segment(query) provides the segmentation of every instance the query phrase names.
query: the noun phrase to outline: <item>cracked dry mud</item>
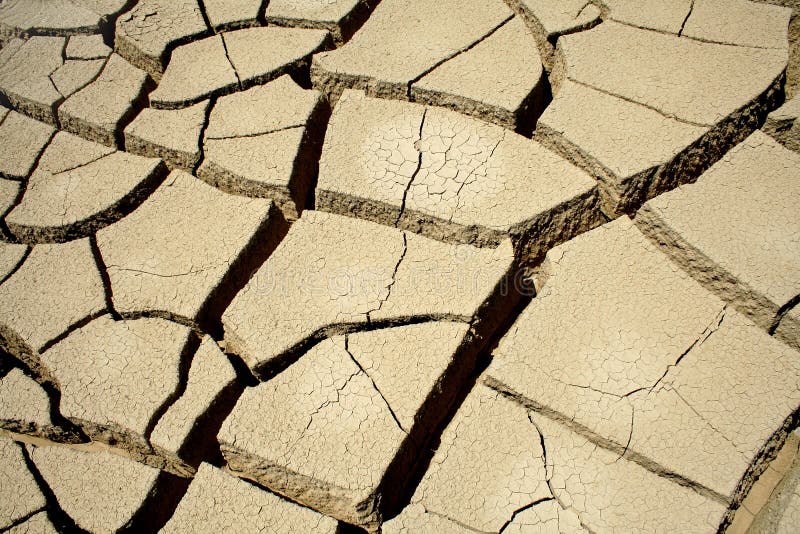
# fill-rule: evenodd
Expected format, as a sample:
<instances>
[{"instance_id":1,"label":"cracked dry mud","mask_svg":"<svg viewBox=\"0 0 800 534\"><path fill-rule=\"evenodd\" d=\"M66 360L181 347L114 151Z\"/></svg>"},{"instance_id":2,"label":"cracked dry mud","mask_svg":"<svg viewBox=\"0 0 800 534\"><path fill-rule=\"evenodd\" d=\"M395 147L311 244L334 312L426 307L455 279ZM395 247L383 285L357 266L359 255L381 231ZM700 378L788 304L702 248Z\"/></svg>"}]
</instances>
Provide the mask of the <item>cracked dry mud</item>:
<instances>
[{"instance_id":1,"label":"cracked dry mud","mask_svg":"<svg viewBox=\"0 0 800 534\"><path fill-rule=\"evenodd\" d=\"M0 532L365 532L410 533L793 532L800 514L800 135L798 80L800 4L794 0L102 0L0 0Z\"/></svg>"}]
</instances>

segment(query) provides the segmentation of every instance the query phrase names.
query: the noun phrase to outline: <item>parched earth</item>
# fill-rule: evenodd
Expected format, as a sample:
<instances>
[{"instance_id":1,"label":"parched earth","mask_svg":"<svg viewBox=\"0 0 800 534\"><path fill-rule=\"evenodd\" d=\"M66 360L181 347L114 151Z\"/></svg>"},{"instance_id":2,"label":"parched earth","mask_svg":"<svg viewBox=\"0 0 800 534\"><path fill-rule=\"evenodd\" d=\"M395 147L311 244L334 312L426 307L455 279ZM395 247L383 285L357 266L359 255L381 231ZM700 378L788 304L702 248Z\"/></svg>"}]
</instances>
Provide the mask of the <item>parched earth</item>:
<instances>
[{"instance_id":1,"label":"parched earth","mask_svg":"<svg viewBox=\"0 0 800 534\"><path fill-rule=\"evenodd\" d=\"M0 532L354 532L413 533L796 532L800 524L800 195L800 5L794 0L176 0L0 0Z\"/></svg>"}]
</instances>

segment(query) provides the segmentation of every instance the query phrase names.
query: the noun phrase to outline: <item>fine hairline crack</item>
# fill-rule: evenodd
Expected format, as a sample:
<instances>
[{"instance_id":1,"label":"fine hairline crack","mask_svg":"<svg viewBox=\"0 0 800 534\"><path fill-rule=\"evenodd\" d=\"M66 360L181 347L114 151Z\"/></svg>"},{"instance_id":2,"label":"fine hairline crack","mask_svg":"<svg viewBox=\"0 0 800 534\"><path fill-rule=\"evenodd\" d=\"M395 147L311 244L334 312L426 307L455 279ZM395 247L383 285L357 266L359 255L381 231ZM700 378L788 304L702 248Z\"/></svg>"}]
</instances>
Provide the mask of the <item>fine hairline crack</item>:
<instances>
[{"instance_id":1,"label":"fine hairline crack","mask_svg":"<svg viewBox=\"0 0 800 534\"><path fill-rule=\"evenodd\" d=\"M408 430L404 428L397 415L388 400L380 389L375 381L349 349L349 335L345 333L344 340L344 349L345 351L353 362L358 368L370 381L374 389L382 399L399 429L407 435L410 434Z\"/></svg>"},{"instance_id":2,"label":"fine hairline crack","mask_svg":"<svg viewBox=\"0 0 800 534\"><path fill-rule=\"evenodd\" d=\"M529 410L527 416L529 421L533 426L539 437L542 454L542 461L544 465L545 473L545 482L554 500L563 511L572 511L576 516L581 526L588 532L594 534L594 531L586 525L581 516L575 509L564 504L552 486L552 476L548 464L548 454L544 434L533 419L532 414ZM555 471L555 461L552 465L552 470Z\"/></svg>"},{"instance_id":3,"label":"fine hairline crack","mask_svg":"<svg viewBox=\"0 0 800 534\"><path fill-rule=\"evenodd\" d=\"M407 83L407 97L409 101L414 101L412 94L412 86L440 66L462 54L469 51L487 39L513 19L516 16L512 13L497 25L468 45L456 51L435 63Z\"/></svg>"},{"instance_id":4,"label":"fine hairline crack","mask_svg":"<svg viewBox=\"0 0 800 534\"><path fill-rule=\"evenodd\" d=\"M395 266L392 274L391 281L386 288L387 293L386 296L379 301L377 308L370 310L365 313L367 323L372 323L371 314L382 309L383 304L388 301L391 296L392 289L396 282L398 271L407 253L408 249L407 236L406 232L402 232L403 246L402 252Z\"/></svg>"},{"instance_id":5,"label":"fine hairline crack","mask_svg":"<svg viewBox=\"0 0 800 534\"><path fill-rule=\"evenodd\" d=\"M220 36L225 55L227 60L234 72L234 74L237 79L237 83L240 91L244 89L243 88L241 78L236 67L234 63L231 59L228 50L226 42L224 33L220 33L219 36Z\"/></svg>"}]
</instances>

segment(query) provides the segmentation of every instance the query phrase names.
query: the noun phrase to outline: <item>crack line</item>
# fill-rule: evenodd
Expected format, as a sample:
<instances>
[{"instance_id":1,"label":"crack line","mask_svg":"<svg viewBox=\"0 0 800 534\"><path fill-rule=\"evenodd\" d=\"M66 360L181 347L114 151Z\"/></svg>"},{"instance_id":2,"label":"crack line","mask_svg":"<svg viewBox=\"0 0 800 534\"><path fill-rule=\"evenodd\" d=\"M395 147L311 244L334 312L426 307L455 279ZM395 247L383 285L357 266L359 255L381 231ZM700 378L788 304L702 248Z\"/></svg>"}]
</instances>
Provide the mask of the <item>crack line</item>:
<instances>
[{"instance_id":1,"label":"crack line","mask_svg":"<svg viewBox=\"0 0 800 534\"><path fill-rule=\"evenodd\" d=\"M408 435L409 433L403 426L388 400L382 392L372 377L361 364L349 349L349 336L347 333L344 337L344 349L350 358L359 369L371 382L375 390L383 400L391 415L395 422L402 432Z\"/></svg>"},{"instance_id":2,"label":"crack line","mask_svg":"<svg viewBox=\"0 0 800 534\"><path fill-rule=\"evenodd\" d=\"M154 276L162 278L173 278L201 273L206 271L208 268L192 269L186 272L170 274L164 274L131 268L127 268L116 265L108 265L107 268L109 269L113 268L122 271L132 272L137 273Z\"/></svg>"},{"instance_id":3,"label":"crack line","mask_svg":"<svg viewBox=\"0 0 800 534\"><path fill-rule=\"evenodd\" d=\"M240 91L244 90L243 89L241 78L236 67L234 63L231 59L228 50L225 38L225 33L221 33L219 34L222 43L226 58L231 66L237 79L237 83Z\"/></svg>"},{"instance_id":4,"label":"crack line","mask_svg":"<svg viewBox=\"0 0 800 534\"><path fill-rule=\"evenodd\" d=\"M470 50L488 38L504 26L514 18L515 14L513 13L496 26L470 44L440 60L407 83L407 98L413 102L414 100L412 96L412 86L441 65Z\"/></svg>"},{"instance_id":5,"label":"crack line","mask_svg":"<svg viewBox=\"0 0 800 534\"><path fill-rule=\"evenodd\" d=\"M56 172L52 173L53 176L58 176L58 175L67 173L80 168L85 167L103 159L116 153L118 150L114 149L110 152L102 155L85 162L67 168Z\"/></svg>"},{"instance_id":6,"label":"crack line","mask_svg":"<svg viewBox=\"0 0 800 534\"><path fill-rule=\"evenodd\" d=\"M659 114L666 118L685 124L696 127L707 128L712 128L714 125L699 123L680 118L673 114L666 112L648 104L643 103L601 88L592 85L572 78L568 75L566 78L570 81L577 84L624 101L633 104L646 108Z\"/></svg>"},{"instance_id":7,"label":"crack line","mask_svg":"<svg viewBox=\"0 0 800 534\"><path fill-rule=\"evenodd\" d=\"M679 31L677 35L681 37L685 28L685 26L692 14L694 7L695 4L695 0L692 0L688 11L682 23Z\"/></svg>"},{"instance_id":8,"label":"crack line","mask_svg":"<svg viewBox=\"0 0 800 534\"><path fill-rule=\"evenodd\" d=\"M371 313L381 310L384 303L388 301L391 296L392 289L396 282L397 274L400 267L405 257L408 250L407 237L406 231L402 233L403 245L403 250L394 268L392 275L392 279L390 283L387 287L387 293L386 297L380 300L377 308L370 310L365 313L367 323L371 323Z\"/></svg>"},{"instance_id":9,"label":"crack line","mask_svg":"<svg viewBox=\"0 0 800 534\"><path fill-rule=\"evenodd\" d=\"M579 521L581 526L589 533L594 534L594 531L586 525L578 511L571 507L565 505L553 488L552 483L552 478L555 468L555 462L552 463L552 473L548 467L548 457L544 434L532 418L530 411L528 411L527 418L534 427L538 434L540 439L540 446L542 450L542 459L545 469L545 482L553 498L562 510L567 511L571 511L575 514Z\"/></svg>"},{"instance_id":10,"label":"crack line","mask_svg":"<svg viewBox=\"0 0 800 534\"><path fill-rule=\"evenodd\" d=\"M295 124L291 125L285 126L250 134L233 135L225 136L209 136L205 137L205 140L217 140L236 139L258 137L292 129L303 128L306 124Z\"/></svg>"},{"instance_id":11,"label":"crack line","mask_svg":"<svg viewBox=\"0 0 800 534\"><path fill-rule=\"evenodd\" d=\"M797 294L782 306L780 307L772 324L768 330L769 335L774 335L779 327L785 315L799 305L800 305L800 294Z\"/></svg>"},{"instance_id":12,"label":"crack line","mask_svg":"<svg viewBox=\"0 0 800 534\"><path fill-rule=\"evenodd\" d=\"M420 124L418 139L415 144L418 154L418 160L416 168L409 180L404 191L400 209L394 225L396 229L405 211L407 199L407 196L413 183L421 169L422 164L423 152L421 146L424 126L428 108L424 108Z\"/></svg>"},{"instance_id":13,"label":"crack line","mask_svg":"<svg viewBox=\"0 0 800 534\"><path fill-rule=\"evenodd\" d=\"M217 103L218 97L212 95L209 99L206 109L202 127L201 128L199 133L198 142L199 153L197 161L192 169L192 173L196 178L199 169L205 160L205 134L209 126L211 114Z\"/></svg>"},{"instance_id":14,"label":"crack line","mask_svg":"<svg viewBox=\"0 0 800 534\"><path fill-rule=\"evenodd\" d=\"M662 381L666 377L670 370L678 366L683 359L694 349L700 346L708 340L721 326L725 318L728 306L726 303L712 322L684 352L679 355L674 364L669 365L661 377L649 388L639 388L628 393L626 397L643 390L648 389L648 394L652 393L655 389Z\"/></svg>"},{"instance_id":15,"label":"crack line","mask_svg":"<svg viewBox=\"0 0 800 534\"><path fill-rule=\"evenodd\" d=\"M519 514L532 508L542 503L555 501L555 497L545 497L532 502L514 510L509 520L499 529L498 534L502 534L513 522Z\"/></svg>"},{"instance_id":16,"label":"crack line","mask_svg":"<svg viewBox=\"0 0 800 534\"><path fill-rule=\"evenodd\" d=\"M493 534L488 532L475 528L445 514L428 509L422 504L425 513L433 515L441 518L451 522L459 526L472 532L475 532L479 534Z\"/></svg>"}]
</instances>

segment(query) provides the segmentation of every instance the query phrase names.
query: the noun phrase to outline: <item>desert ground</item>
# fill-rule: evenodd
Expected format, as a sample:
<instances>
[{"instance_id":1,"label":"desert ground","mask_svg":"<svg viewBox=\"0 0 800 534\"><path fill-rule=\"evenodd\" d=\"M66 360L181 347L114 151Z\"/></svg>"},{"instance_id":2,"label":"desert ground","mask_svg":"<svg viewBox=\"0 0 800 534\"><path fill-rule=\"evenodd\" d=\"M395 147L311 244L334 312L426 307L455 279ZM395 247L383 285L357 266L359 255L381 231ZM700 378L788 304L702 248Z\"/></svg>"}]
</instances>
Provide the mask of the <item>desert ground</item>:
<instances>
[{"instance_id":1,"label":"desert ground","mask_svg":"<svg viewBox=\"0 0 800 534\"><path fill-rule=\"evenodd\" d=\"M800 2L784 0L0 0L0 532L333 533L800 533L800 96Z\"/></svg>"}]
</instances>

